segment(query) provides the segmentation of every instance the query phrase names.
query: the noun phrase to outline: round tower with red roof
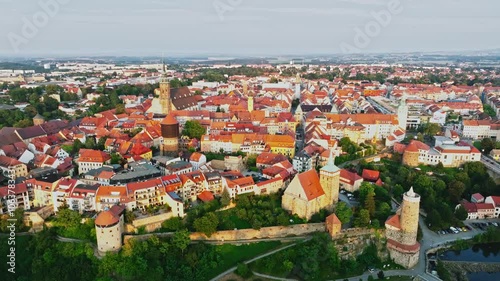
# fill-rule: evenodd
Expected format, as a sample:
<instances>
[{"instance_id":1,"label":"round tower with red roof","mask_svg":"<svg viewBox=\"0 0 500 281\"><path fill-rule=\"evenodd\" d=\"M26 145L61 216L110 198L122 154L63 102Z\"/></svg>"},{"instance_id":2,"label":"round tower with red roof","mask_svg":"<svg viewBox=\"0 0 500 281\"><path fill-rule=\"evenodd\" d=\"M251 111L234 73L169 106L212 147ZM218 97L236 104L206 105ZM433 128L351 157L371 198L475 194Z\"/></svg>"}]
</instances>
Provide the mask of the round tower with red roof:
<instances>
[{"instance_id":1,"label":"round tower with red roof","mask_svg":"<svg viewBox=\"0 0 500 281\"><path fill-rule=\"evenodd\" d=\"M179 135L180 137L179 128L179 123L171 112L161 123L161 134L163 140L160 147L162 155L166 155L174 152L178 152L179 148Z\"/></svg>"}]
</instances>

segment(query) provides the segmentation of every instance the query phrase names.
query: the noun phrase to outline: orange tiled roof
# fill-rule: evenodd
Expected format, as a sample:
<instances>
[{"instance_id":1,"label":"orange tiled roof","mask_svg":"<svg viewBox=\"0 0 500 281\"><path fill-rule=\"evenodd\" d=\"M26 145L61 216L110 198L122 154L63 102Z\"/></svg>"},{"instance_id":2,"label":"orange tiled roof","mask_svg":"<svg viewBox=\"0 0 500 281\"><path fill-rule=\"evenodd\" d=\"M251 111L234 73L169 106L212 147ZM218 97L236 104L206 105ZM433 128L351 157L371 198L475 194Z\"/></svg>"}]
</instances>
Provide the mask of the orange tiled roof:
<instances>
[{"instance_id":1,"label":"orange tiled roof","mask_svg":"<svg viewBox=\"0 0 500 281\"><path fill-rule=\"evenodd\" d=\"M297 176L302 187L305 193L308 200L310 201L316 198L325 194L320 182L317 172L312 169L308 171L297 175Z\"/></svg>"}]
</instances>

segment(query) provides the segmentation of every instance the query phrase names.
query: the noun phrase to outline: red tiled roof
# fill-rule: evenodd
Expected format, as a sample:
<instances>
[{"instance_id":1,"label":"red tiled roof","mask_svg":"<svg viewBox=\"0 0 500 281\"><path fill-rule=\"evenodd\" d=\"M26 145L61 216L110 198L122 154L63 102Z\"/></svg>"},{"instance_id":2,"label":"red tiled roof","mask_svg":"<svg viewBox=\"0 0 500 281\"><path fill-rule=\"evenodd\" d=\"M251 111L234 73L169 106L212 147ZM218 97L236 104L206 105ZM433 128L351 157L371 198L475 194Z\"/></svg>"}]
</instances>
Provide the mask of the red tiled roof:
<instances>
[{"instance_id":1,"label":"red tiled roof","mask_svg":"<svg viewBox=\"0 0 500 281\"><path fill-rule=\"evenodd\" d=\"M500 206L500 196L490 196L492 200L496 206Z\"/></svg>"},{"instance_id":2,"label":"red tiled roof","mask_svg":"<svg viewBox=\"0 0 500 281\"><path fill-rule=\"evenodd\" d=\"M2 197L6 197L9 193L12 194L12 192L17 195L22 193L27 192L27 188L26 183L19 183L18 185L17 183L13 189L11 189L7 186L0 187L0 198Z\"/></svg>"},{"instance_id":3,"label":"red tiled roof","mask_svg":"<svg viewBox=\"0 0 500 281\"><path fill-rule=\"evenodd\" d=\"M314 199L320 196L325 194L320 182L317 172L313 169L312 169L308 171L297 175L297 176L302 187L305 193L307 198L309 201Z\"/></svg>"},{"instance_id":4,"label":"red tiled roof","mask_svg":"<svg viewBox=\"0 0 500 281\"><path fill-rule=\"evenodd\" d=\"M341 222L335 214L334 213L332 214L326 218L326 223L329 224L341 224Z\"/></svg>"},{"instance_id":5,"label":"red tiled roof","mask_svg":"<svg viewBox=\"0 0 500 281\"><path fill-rule=\"evenodd\" d=\"M484 199L484 197L479 193L474 193L473 195L472 193L472 198L476 199L478 201Z\"/></svg>"},{"instance_id":6,"label":"red tiled roof","mask_svg":"<svg viewBox=\"0 0 500 281\"><path fill-rule=\"evenodd\" d=\"M400 220L399 215L398 214L394 215L386 220L385 224L392 226L398 229L401 229Z\"/></svg>"},{"instance_id":7,"label":"red tiled roof","mask_svg":"<svg viewBox=\"0 0 500 281\"><path fill-rule=\"evenodd\" d=\"M215 199L212 193L212 192L205 190L198 195L198 199L199 199L204 202L208 202L213 200Z\"/></svg>"},{"instance_id":8,"label":"red tiled roof","mask_svg":"<svg viewBox=\"0 0 500 281\"><path fill-rule=\"evenodd\" d=\"M363 169L362 176L363 179L368 181L375 182L379 179L380 175L380 172L378 171L366 169Z\"/></svg>"},{"instance_id":9,"label":"red tiled roof","mask_svg":"<svg viewBox=\"0 0 500 281\"><path fill-rule=\"evenodd\" d=\"M477 209L478 210L486 210L495 209L494 205L490 203L477 203L475 204Z\"/></svg>"},{"instance_id":10,"label":"red tiled roof","mask_svg":"<svg viewBox=\"0 0 500 281\"><path fill-rule=\"evenodd\" d=\"M353 172L351 172L345 169L341 169L340 172L340 181L353 185L356 181L361 180L362 180L362 176L361 178L357 173Z\"/></svg>"}]
</instances>

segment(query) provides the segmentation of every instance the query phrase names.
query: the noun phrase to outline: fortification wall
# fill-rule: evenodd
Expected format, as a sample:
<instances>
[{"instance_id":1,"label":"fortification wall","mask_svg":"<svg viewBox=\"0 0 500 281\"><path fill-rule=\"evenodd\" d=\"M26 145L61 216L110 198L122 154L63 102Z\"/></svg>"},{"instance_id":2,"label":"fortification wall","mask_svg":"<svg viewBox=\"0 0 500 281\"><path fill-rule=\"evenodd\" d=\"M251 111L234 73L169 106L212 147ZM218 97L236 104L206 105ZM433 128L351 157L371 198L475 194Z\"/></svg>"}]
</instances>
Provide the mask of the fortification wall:
<instances>
[{"instance_id":1,"label":"fortification wall","mask_svg":"<svg viewBox=\"0 0 500 281\"><path fill-rule=\"evenodd\" d=\"M325 223L316 223L312 224L302 224L287 226L282 226L264 227L259 230L251 229L232 230L224 231L219 231L213 234L209 237L202 233L197 232L191 233L191 240L223 241L232 240L243 240L265 238L280 238L290 236L297 236L306 235L315 232L322 232L326 231Z\"/></svg>"},{"instance_id":2,"label":"fortification wall","mask_svg":"<svg viewBox=\"0 0 500 281\"><path fill-rule=\"evenodd\" d=\"M388 249L390 257L394 260L394 262L406 268L410 268L415 266L418 263L420 251L418 251L414 253L403 253L390 248Z\"/></svg>"}]
</instances>

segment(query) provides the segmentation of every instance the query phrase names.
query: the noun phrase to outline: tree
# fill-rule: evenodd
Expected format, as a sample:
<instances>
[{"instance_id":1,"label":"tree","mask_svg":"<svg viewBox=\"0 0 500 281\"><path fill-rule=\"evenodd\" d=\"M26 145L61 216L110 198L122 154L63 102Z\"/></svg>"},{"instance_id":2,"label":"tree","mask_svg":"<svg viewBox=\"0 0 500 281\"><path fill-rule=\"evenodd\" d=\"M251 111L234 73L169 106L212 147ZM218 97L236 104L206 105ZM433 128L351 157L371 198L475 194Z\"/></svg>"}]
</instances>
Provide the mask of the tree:
<instances>
[{"instance_id":1,"label":"tree","mask_svg":"<svg viewBox=\"0 0 500 281\"><path fill-rule=\"evenodd\" d=\"M367 279L369 281L374 281L374 277L371 275L369 275Z\"/></svg>"},{"instance_id":2,"label":"tree","mask_svg":"<svg viewBox=\"0 0 500 281\"><path fill-rule=\"evenodd\" d=\"M448 187L448 191L450 199L451 200L454 202L458 202L461 198L463 193L465 190L465 184L462 182L458 181L454 180L456 181L451 182Z\"/></svg>"},{"instance_id":3,"label":"tree","mask_svg":"<svg viewBox=\"0 0 500 281\"><path fill-rule=\"evenodd\" d=\"M485 154L489 154L491 150L495 148L495 143L490 139L492 138L485 138L481 140L481 147L483 151Z\"/></svg>"},{"instance_id":4,"label":"tree","mask_svg":"<svg viewBox=\"0 0 500 281\"><path fill-rule=\"evenodd\" d=\"M85 144L85 148L90 149L95 149L96 145L95 140L93 137L89 137L87 138L86 139Z\"/></svg>"},{"instance_id":5,"label":"tree","mask_svg":"<svg viewBox=\"0 0 500 281\"><path fill-rule=\"evenodd\" d=\"M221 197L221 205L223 206L227 206L231 203L231 199L230 195L226 189L224 189L224 190Z\"/></svg>"},{"instance_id":6,"label":"tree","mask_svg":"<svg viewBox=\"0 0 500 281\"><path fill-rule=\"evenodd\" d=\"M105 149L105 144L108 138L107 136L102 136L104 137L100 137L98 142L97 143L96 148L97 150L101 150L101 151Z\"/></svg>"},{"instance_id":7,"label":"tree","mask_svg":"<svg viewBox=\"0 0 500 281\"><path fill-rule=\"evenodd\" d=\"M193 225L196 231L201 232L208 236L209 237L215 232L219 223L217 216L212 212L207 213L207 214L200 218L195 219Z\"/></svg>"},{"instance_id":8,"label":"tree","mask_svg":"<svg viewBox=\"0 0 500 281\"><path fill-rule=\"evenodd\" d=\"M352 209L344 202L339 202L336 207L335 213L339 219L342 223L343 224L347 223L351 220L352 214Z\"/></svg>"},{"instance_id":9,"label":"tree","mask_svg":"<svg viewBox=\"0 0 500 281\"><path fill-rule=\"evenodd\" d=\"M72 226L80 224L81 220L81 216L79 213L68 208L60 208L57 214L57 222L65 226Z\"/></svg>"},{"instance_id":10,"label":"tree","mask_svg":"<svg viewBox=\"0 0 500 281\"><path fill-rule=\"evenodd\" d=\"M195 120L190 120L185 123L184 128L182 132L182 134L190 137L191 138L195 138L199 140L201 139L202 135L204 135L206 132L205 128L197 121Z\"/></svg>"},{"instance_id":11,"label":"tree","mask_svg":"<svg viewBox=\"0 0 500 281\"><path fill-rule=\"evenodd\" d=\"M375 214L376 207L375 202L375 198L374 193L368 193L364 202L364 206L366 210L368 210L370 217L373 217Z\"/></svg>"},{"instance_id":12,"label":"tree","mask_svg":"<svg viewBox=\"0 0 500 281\"><path fill-rule=\"evenodd\" d=\"M182 218L178 217L172 217L172 218L165 220L162 224L162 228L163 228L167 231L176 231L180 230L184 228L184 224L183 223Z\"/></svg>"},{"instance_id":13,"label":"tree","mask_svg":"<svg viewBox=\"0 0 500 281\"><path fill-rule=\"evenodd\" d=\"M252 276L252 273L247 264L243 263L239 263L235 272L238 275L246 279Z\"/></svg>"},{"instance_id":14,"label":"tree","mask_svg":"<svg viewBox=\"0 0 500 281\"><path fill-rule=\"evenodd\" d=\"M380 280L384 279L385 277L385 275L383 271L381 271L383 270L379 271L377 275Z\"/></svg>"},{"instance_id":15,"label":"tree","mask_svg":"<svg viewBox=\"0 0 500 281\"><path fill-rule=\"evenodd\" d=\"M114 113L118 114L122 114L125 113L125 105L123 104L118 104L116 107L116 112Z\"/></svg>"},{"instance_id":16,"label":"tree","mask_svg":"<svg viewBox=\"0 0 500 281\"><path fill-rule=\"evenodd\" d=\"M184 251L190 243L191 242L190 237L190 233L186 230L182 230L175 232L172 239L172 244L176 247L180 249L183 254L184 252Z\"/></svg>"},{"instance_id":17,"label":"tree","mask_svg":"<svg viewBox=\"0 0 500 281\"><path fill-rule=\"evenodd\" d=\"M354 223L356 227L367 227L370 223L370 215L369 211L365 209L361 209L358 214L358 215L355 220Z\"/></svg>"},{"instance_id":18,"label":"tree","mask_svg":"<svg viewBox=\"0 0 500 281\"><path fill-rule=\"evenodd\" d=\"M431 136L431 137L436 135L437 133L441 131L441 128L439 124L435 123L428 123L423 126L424 128L424 134L428 135L426 136Z\"/></svg>"},{"instance_id":19,"label":"tree","mask_svg":"<svg viewBox=\"0 0 500 281\"><path fill-rule=\"evenodd\" d=\"M247 167L250 168L256 168L256 160L257 156L255 155L249 155L247 158Z\"/></svg>"},{"instance_id":20,"label":"tree","mask_svg":"<svg viewBox=\"0 0 500 281\"><path fill-rule=\"evenodd\" d=\"M468 215L467 211L465 209L461 204L455 211L455 217L458 219L463 221L463 220L467 219Z\"/></svg>"},{"instance_id":21,"label":"tree","mask_svg":"<svg viewBox=\"0 0 500 281\"><path fill-rule=\"evenodd\" d=\"M117 153L113 153L112 152L111 157L110 163L113 164L119 164L121 163L121 159L122 159L121 155Z\"/></svg>"}]
</instances>

